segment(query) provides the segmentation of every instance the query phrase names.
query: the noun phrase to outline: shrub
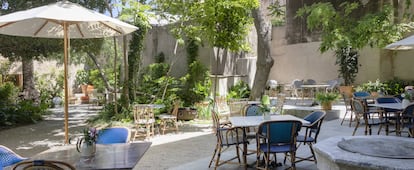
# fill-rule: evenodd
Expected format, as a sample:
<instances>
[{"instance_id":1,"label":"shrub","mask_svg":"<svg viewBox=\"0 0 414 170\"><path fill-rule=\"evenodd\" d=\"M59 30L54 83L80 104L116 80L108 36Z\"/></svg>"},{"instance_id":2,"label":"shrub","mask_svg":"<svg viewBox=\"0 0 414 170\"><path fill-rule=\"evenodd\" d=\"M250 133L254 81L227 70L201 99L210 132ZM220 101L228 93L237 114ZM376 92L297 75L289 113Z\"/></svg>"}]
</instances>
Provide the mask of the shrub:
<instances>
[{"instance_id":1,"label":"shrub","mask_svg":"<svg viewBox=\"0 0 414 170\"><path fill-rule=\"evenodd\" d=\"M0 96L3 100L0 100L0 127L7 127L16 125L33 123L37 121L42 120L42 115L47 114L47 105L43 104L36 104L32 101L28 100L20 100L18 96L19 89L11 83L6 83L0 86Z\"/></svg>"},{"instance_id":2,"label":"shrub","mask_svg":"<svg viewBox=\"0 0 414 170\"><path fill-rule=\"evenodd\" d=\"M369 81L368 83L364 83L360 85L356 88L356 91L360 91L373 92L380 92L387 93L388 85L385 83L381 83L379 79L378 79L374 82Z\"/></svg>"},{"instance_id":3,"label":"shrub","mask_svg":"<svg viewBox=\"0 0 414 170\"><path fill-rule=\"evenodd\" d=\"M387 84L388 88L386 90L388 95L395 95L403 93L404 91L405 86L414 85L414 81L410 80L402 80L398 78L394 78L393 80L389 80L384 82L384 84Z\"/></svg>"},{"instance_id":4,"label":"shrub","mask_svg":"<svg viewBox=\"0 0 414 170\"><path fill-rule=\"evenodd\" d=\"M250 88L248 84L242 81L240 81L235 84L235 85L230 87L229 90L227 97L227 99L234 98L248 98L250 95Z\"/></svg>"}]
</instances>

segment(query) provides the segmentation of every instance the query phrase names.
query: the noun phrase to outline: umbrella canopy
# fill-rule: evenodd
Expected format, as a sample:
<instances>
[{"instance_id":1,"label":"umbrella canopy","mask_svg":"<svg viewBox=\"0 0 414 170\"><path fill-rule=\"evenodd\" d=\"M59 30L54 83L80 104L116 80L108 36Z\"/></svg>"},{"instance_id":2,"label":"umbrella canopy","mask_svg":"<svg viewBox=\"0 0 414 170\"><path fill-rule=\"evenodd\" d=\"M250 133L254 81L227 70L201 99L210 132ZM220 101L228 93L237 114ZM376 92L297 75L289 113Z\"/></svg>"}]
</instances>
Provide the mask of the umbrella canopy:
<instances>
[{"instance_id":1,"label":"umbrella canopy","mask_svg":"<svg viewBox=\"0 0 414 170\"><path fill-rule=\"evenodd\" d=\"M409 50L413 48L414 48L414 35L413 35L411 36L410 36L399 41L393 43L386 46L385 48L391 50Z\"/></svg>"},{"instance_id":2,"label":"umbrella canopy","mask_svg":"<svg viewBox=\"0 0 414 170\"><path fill-rule=\"evenodd\" d=\"M64 99L65 103L64 107L65 123L64 127L65 131L65 143L69 143L68 132L68 93L67 72L69 38L98 38L123 35L130 33L138 29L137 27L88 9L83 7L78 4L72 3L68 1L63 1L27 10L0 16L0 34L19 36L53 38L64 38L64 84L65 94Z\"/></svg>"},{"instance_id":3,"label":"umbrella canopy","mask_svg":"<svg viewBox=\"0 0 414 170\"><path fill-rule=\"evenodd\" d=\"M18 36L38 37L51 38L64 38L64 24L67 23L67 32L70 38L97 38L122 35L130 33L138 29L137 27L99 13L95 11L87 9L77 4L66 1L62 1L56 3L27 10L4 15L0 17L0 33L3 34Z\"/></svg>"}]
</instances>

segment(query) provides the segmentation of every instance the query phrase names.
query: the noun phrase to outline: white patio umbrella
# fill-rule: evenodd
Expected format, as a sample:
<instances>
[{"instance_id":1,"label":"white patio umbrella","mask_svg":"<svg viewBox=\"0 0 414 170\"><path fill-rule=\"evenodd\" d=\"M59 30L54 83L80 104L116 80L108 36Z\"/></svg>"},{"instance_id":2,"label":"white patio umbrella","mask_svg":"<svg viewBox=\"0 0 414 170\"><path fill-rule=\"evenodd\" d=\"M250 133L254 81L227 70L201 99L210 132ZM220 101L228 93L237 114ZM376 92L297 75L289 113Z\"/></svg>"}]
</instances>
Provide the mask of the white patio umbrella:
<instances>
[{"instance_id":1,"label":"white patio umbrella","mask_svg":"<svg viewBox=\"0 0 414 170\"><path fill-rule=\"evenodd\" d=\"M19 36L53 38L64 38L64 92L65 94L64 99L65 103L64 108L64 114L65 143L69 142L68 133L68 84L67 79L68 69L67 71L69 40L71 38L79 38L83 39L90 38L98 38L123 35L130 33L138 29L136 26L131 25L89 9L83 7L78 4L72 3L68 1L61 1L59 2L43 6L0 16L0 34Z\"/></svg>"},{"instance_id":2,"label":"white patio umbrella","mask_svg":"<svg viewBox=\"0 0 414 170\"><path fill-rule=\"evenodd\" d=\"M408 37L398 41L390 44L385 47L385 49L394 50L409 50L414 48L414 35Z\"/></svg>"}]
</instances>

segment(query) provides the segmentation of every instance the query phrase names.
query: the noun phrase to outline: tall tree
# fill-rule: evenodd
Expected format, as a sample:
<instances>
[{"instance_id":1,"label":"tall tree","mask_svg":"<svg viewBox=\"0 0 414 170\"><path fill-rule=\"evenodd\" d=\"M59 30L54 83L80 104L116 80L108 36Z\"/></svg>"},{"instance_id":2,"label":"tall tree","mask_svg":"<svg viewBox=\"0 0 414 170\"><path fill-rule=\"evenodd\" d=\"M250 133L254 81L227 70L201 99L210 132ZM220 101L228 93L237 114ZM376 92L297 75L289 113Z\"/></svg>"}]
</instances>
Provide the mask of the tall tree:
<instances>
[{"instance_id":1,"label":"tall tree","mask_svg":"<svg viewBox=\"0 0 414 170\"><path fill-rule=\"evenodd\" d=\"M185 1L177 0L169 1L157 0L156 3L158 8L159 8L166 12L179 15L180 23L178 28L175 32L180 41L185 42L181 39L185 37L193 37L194 40L202 41L206 41L215 48L216 65L217 65L224 50L230 50L235 52L249 49L244 37L246 37L252 22L251 13L253 9L257 8L259 4L257 0L215 0L193 1ZM215 99L218 84L217 79L218 73L216 69L215 88L213 94Z\"/></svg>"},{"instance_id":2,"label":"tall tree","mask_svg":"<svg viewBox=\"0 0 414 170\"><path fill-rule=\"evenodd\" d=\"M256 73L254 79L254 83L251 92L250 98L253 99L259 98L262 94L264 88L265 90L266 83L268 79L271 69L274 63L274 61L271 55L271 47L272 29L272 25L270 22L270 14L268 10L270 5L268 0L262 0L259 8L253 10L254 25L256 29L257 35L257 50Z\"/></svg>"}]
</instances>

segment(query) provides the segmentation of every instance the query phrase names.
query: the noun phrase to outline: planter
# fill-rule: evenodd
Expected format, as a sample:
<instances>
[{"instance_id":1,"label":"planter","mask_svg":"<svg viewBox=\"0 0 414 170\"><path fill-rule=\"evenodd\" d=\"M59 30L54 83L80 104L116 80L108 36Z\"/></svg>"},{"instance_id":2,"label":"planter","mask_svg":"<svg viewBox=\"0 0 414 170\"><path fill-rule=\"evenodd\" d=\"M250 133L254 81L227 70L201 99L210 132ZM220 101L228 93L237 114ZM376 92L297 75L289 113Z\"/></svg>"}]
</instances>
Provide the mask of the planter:
<instances>
[{"instance_id":1,"label":"planter","mask_svg":"<svg viewBox=\"0 0 414 170\"><path fill-rule=\"evenodd\" d=\"M194 108L179 108L177 116L177 120L186 120L186 121L195 119L195 118L197 115L197 110Z\"/></svg>"},{"instance_id":2,"label":"planter","mask_svg":"<svg viewBox=\"0 0 414 170\"><path fill-rule=\"evenodd\" d=\"M327 110L332 110L332 102L325 102L321 103L321 105L322 109L326 111Z\"/></svg>"},{"instance_id":3,"label":"planter","mask_svg":"<svg viewBox=\"0 0 414 170\"><path fill-rule=\"evenodd\" d=\"M82 96L80 98L81 100L81 104L89 104L89 96Z\"/></svg>"},{"instance_id":4,"label":"planter","mask_svg":"<svg viewBox=\"0 0 414 170\"><path fill-rule=\"evenodd\" d=\"M345 95L349 98L352 98L353 96L353 87L351 86L339 86L339 89L340 93Z\"/></svg>"},{"instance_id":5,"label":"planter","mask_svg":"<svg viewBox=\"0 0 414 170\"><path fill-rule=\"evenodd\" d=\"M88 90L88 85L84 84L86 85L81 85L81 89L83 94L85 95L83 96L88 96L87 88Z\"/></svg>"},{"instance_id":6,"label":"planter","mask_svg":"<svg viewBox=\"0 0 414 170\"><path fill-rule=\"evenodd\" d=\"M92 94L93 90L94 90L94 86L92 85L87 85L87 94Z\"/></svg>"}]
</instances>

